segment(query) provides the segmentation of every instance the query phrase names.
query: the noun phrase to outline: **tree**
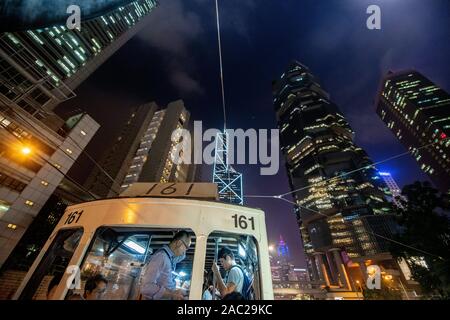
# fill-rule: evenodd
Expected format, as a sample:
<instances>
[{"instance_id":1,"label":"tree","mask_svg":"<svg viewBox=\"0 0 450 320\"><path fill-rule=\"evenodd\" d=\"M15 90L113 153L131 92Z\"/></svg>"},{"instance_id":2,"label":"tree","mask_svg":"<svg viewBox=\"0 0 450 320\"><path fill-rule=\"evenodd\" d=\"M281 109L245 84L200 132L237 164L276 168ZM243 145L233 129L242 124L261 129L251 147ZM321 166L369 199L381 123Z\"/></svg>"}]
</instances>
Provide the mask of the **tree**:
<instances>
[{"instance_id":1,"label":"tree","mask_svg":"<svg viewBox=\"0 0 450 320\"><path fill-rule=\"evenodd\" d=\"M420 284L425 294L433 296L438 295L442 298L446 299L450 298L450 239L449 200L448 195L440 193L427 182L416 182L403 188L402 193L406 198L406 202L399 198L404 208L397 208L399 230L394 239L409 246L391 243L391 253L398 258L403 257L409 262L413 279Z\"/></svg>"},{"instance_id":2,"label":"tree","mask_svg":"<svg viewBox=\"0 0 450 320\"><path fill-rule=\"evenodd\" d=\"M383 285L382 284L381 289L364 289L363 292L364 300L400 300L402 299L402 295L399 290L396 290L390 287Z\"/></svg>"}]
</instances>

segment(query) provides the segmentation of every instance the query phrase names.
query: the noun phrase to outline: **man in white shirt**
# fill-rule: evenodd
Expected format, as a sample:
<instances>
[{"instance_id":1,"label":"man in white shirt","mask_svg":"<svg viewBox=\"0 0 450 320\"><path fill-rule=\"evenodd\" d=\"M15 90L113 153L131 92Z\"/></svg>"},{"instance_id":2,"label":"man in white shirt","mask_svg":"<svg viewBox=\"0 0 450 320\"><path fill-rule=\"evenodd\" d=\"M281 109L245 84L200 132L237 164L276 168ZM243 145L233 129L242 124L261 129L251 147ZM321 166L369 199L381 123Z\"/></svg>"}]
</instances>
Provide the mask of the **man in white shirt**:
<instances>
[{"instance_id":1,"label":"man in white shirt","mask_svg":"<svg viewBox=\"0 0 450 320\"><path fill-rule=\"evenodd\" d=\"M242 292L244 281L244 275L242 270L237 264L235 260L234 254L230 248L224 247L220 249L218 256L220 263L227 273L225 279L223 279L219 271L219 268L216 262L213 262L212 269L213 273L216 278L216 282L220 293L223 299L227 295L234 292L242 294Z\"/></svg>"}]
</instances>

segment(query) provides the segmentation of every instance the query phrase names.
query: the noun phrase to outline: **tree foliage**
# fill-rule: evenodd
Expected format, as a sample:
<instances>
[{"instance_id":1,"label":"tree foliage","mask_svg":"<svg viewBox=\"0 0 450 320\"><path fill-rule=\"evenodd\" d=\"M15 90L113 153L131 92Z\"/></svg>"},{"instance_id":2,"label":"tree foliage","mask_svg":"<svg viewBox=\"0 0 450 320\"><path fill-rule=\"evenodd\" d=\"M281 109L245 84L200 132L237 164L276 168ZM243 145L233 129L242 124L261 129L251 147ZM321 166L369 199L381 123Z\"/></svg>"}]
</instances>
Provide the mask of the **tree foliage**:
<instances>
[{"instance_id":1,"label":"tree foliage","mask_svg":"<svg viewBox=\"0 0 450 320\"><path fill-rule=\"evenodd\" d=\"M432 296L439 296L446 299L450 298L450 240L449 199L448 195L440 193L427 182L416 182L412 184L405 186L402 191L402 195L406 196L406 201L400 199L404 208L398 208L398 223L400 228L395 240L409 246L409 247L393 243L391 246L391 252L398 258L402 257L410 261L424 261L426 266L419 263L410 263L413 279L420 284L425 294Z\"/></svg>"}]
</instances>

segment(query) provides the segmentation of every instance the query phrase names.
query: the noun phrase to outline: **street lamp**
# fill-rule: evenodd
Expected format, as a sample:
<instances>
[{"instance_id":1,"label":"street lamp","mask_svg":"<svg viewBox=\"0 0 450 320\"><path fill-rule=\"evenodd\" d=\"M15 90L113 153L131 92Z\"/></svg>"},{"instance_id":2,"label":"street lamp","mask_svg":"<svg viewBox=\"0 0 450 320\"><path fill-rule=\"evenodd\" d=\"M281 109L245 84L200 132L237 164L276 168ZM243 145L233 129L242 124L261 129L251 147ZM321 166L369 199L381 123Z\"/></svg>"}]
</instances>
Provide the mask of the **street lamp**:
<instances>
[{"instance_id":1,"label":"street lamp","mask_svg":"<svg viewBox=\"0 0 450 320\"><path fill-rule=\"evenodd\" d=\"M388 280L392 280L392 275L388 274L384 276L384 279L390 281Z\"/></svg>"},{"instance_id":2,"label":"street lamp","mask_svg":"<svg viewBox=\"0 0 450 320\"><path fill-rule=\"evenodd\" d=\"M21 153L24 155L29 155L31 152L31 148L27 146L23 146L21 150Z\"/></svg>"}]
</instances>

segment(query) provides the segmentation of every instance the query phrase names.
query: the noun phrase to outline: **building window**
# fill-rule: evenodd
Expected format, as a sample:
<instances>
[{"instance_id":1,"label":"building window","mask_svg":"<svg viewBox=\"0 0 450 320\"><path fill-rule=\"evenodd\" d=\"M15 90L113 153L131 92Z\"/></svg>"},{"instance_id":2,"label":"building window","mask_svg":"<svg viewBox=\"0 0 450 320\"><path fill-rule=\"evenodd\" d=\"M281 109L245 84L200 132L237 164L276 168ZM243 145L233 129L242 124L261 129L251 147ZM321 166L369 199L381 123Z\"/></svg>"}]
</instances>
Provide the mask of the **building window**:
<instances>
[{"instance_id":1,"label":"building window","mask_svg":"<svg viewBox=\"0 0 450 320\"><path fill-rule=\"evenodd\" d=\"M27 200L26 199L25 204L29 206L33 206L34 204L34 202L29 200Z\"/></svg>"},{"instance_id":2,"label":"building window","mask_svg":"<svg viewBox=\"0 0 450 320\"><path fill-rule=\"evenodd\" d=\"M0 185L16 191L21 192L25 189L26 185L20 181L13 178L3 173L0 173Z\"/></svg>"}]
</instances>

